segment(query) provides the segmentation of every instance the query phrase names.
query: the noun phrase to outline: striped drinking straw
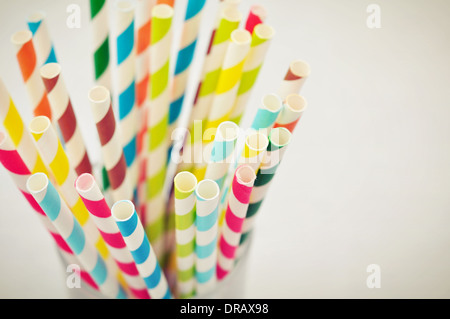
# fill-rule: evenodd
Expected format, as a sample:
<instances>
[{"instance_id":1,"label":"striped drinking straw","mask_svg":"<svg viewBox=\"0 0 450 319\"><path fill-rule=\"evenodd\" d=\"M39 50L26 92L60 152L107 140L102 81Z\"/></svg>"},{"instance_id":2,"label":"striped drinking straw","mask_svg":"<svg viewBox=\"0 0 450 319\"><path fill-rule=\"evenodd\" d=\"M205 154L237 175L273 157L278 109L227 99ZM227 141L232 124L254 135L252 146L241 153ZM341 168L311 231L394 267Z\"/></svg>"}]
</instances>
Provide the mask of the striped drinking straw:
<instances>
[{"instance_id":1,"label":"striped drinking straw","mask_svg":"<svg viewBox=\"0 0 450 319\"><path fill-rule=\"evenodd\" d=\"M223 225L219 241L219 246L217 268L217 277L220 281L225 278L229 272L233 269L236 255L236 251L239 245L243 223L247 212L250 196L256 176L253 168L247 165L241 165L235 172L228 200L227 208Z\"/></svg>"},{"instance_id":2,"label":"striped drinking straw","mask_svg":"<svg viewBox=\"0 0 450 319\"><path fill-rule=\"evenodd\" d=\"M17 188L23 195L26 200L37 214L38 217L41 222L53 239L57 248L61 255L68 264L80 264L77 258L66 242L53 225L45 213L26 187L26 182L32 174L23 160L9 137L4 133L0 131L0 161L14 182ZM84 268L80 267L80 275L82 280L92 288L98 290L98 287Z\"/></svg>"},{"instance_id":3,"label":"striped drinking straw","mask_svg":"<svg viewBox=\"0 0 450 319\"><path fill-rule=\"evenodd\" d=\"M48 171L35 145L34 140L28 128L24 123L6 87L0 78L0 119L3 125L10 137L19 154L32 174L33 173L42 172L48 174Z\"/></svg>"},{"instance_id":4,"label":"striped drinking straw","mask_svg":"<svg viewBox=\"0 0 450 319\"><path fill-rule=\"evenodd\" d=\"M155 252L152 247L145 232L142 224L135 210L134 205L129 201L125 200L116 202L111 209L111 213L114 218L126 244L131 253L136 264L137 268L145 283L151 298L156 299L168 299L172 298L165 276L160 267Z\"/></svg>"},{"instance_id":5,"label":"striped drinking straw","mask_svg":"<svg viewBox=\"0 0 450 319\"><path fill-rule=\"evenodd\" d=\"M46 16L44 12L35 12L29 16L27 20L27 24L29 29L32 33L33 37L33 42L35 47L37 59L37 63L39 67L40 67L48 63L56 63L57 60L54 48L48 29L46 20Z\"/></svg>"},{"instance_id":6,"label":"striped drinking straw","mask_svg":"<svg viewBox=\"0 0 450 319\"><path fill-rule=\"evenodd\" d=\"M275 123L274 127L283 127L287 129L292 133L298 124L303 114L307 107L307 102L305 98L297 94L291 94L286 97L285 102L281 111Z\"/></svg>"},{"instance_id":7,"label":"striped drinking straw","mask_svg":"<svg viewBox=\"0 0 450 319\"><path fill-rule=\"evenodd\" d=\"M119 0L115 5L117 36L116 40L117 58L117 76L118 98L118 109L119 123L123 146L123 150L127 166L127 175L133 191L136 191L138 176L137 145L138 119L138 110L136 106L136 94L135 75L136 71L135 58L135 38L134 19L135 5L129 0Z\"/></svg>"},{"instance_id":8,"label":"striped drinking straw","mask_svg":"<svg viewBox=\"0 0 450 319\"><path fill-rule=\"evenodd\" d=\"M248 242L249 236L254 227L256 215L260 208L262 203L268 192L271 183L280 164L291 139L292 134L286 128L273 128L269 135L269 146L268 144L266 155L257 174L253 189L250 198L247 213L242 229L242 234L237 255L239 257L241 256Z\"/></svg>"},{"instance_id":9,"label":"striped drinking straw","mask_svg":"<svg viewBox=\"0 0 450 319\"><path fill-rule=\"evenodd\" d=\"M178 291L181 298L189 298L195 295L195 288L196 284L195 277L195 237L196 229L195 224L196 212L195 208L196 202L196 197L194 192L197 185L197 180L193 174L189 172L180 172L174 177L175 199L175 218L176 240L177 269L178 283Z\"/></svg>"},{"instance_id":10,"label":"striped drinking straw","mask_svg":"<svg viewBox=\"0 0 450 319\"><path fill-rule=\"evenodd\" d=\"M233 161L235 148L239 132L239 128L235 123L228 121L221 123L218 128L215 137L210 157L206 168L205 179L211 179L216 182L221 190L222 190L225 183L225 179L227 175L230 165Z\"/></svg>"},{"instance_id":11,"label":"striped drinking straw","mask_svg":"<svg viewBox=\"0 0 450 319\"><path fill-rule=\"evenodd\" d=\"M114 112L112 107L110 91L106 87L100 86L96 86L89 91L89 100L91 105L91 109L96 126L101 146L101 151L104 165L111 185L111 192L114 201L125 199L132 199L132 189L127 176L127 168L122 146L120 134L116 128L116 122Z\"/></svg>"},{"instance_id":12,"label":"striped drinking straw","mask_svg":"<svg viewBox=\"0 0 450 319\"><path fill-rule=\"evenodd\" d=\"M36 117L42 115L47 117L52 121L52 113L44 85L40 77L36 54L32 39L32 35L31 31L26 30L17 32L11 37L11 41L14 45L16 49L16 55L22 75L33 109L33 113Z\"/></svg>"},{"instance_id":13,"label":"striped drinking straw","mask_svg":"<svg viewBox=\"0 0 450 319\"><path fill-rule=\"evenodd\" d=\"M184 23L182 31L180 48L177 55L172 87L172 93L169 116L169 137L177 126L177 122L181 113L182 108L185 96L185 92L189 77L189 72L195 53L202 15L202 13L206 0L188 0Z\"/></svg>"},{"instance_id":14,"label":"striped drinking straw","mask_svg":"<svg viewBox=\"0 0 450 319\"><path fill-rule=\"evenodd\" d=\"M252 5L250 9L250 11L245 24L245 29L251 33L253 33L254 28L258 25L264 23L267 17L267 12L265 8L263 6L259 5Z\"/></svg>"},{"instance_id":15,"label":"striped drinking straw","mask_svg":"<svg viewBox=\"0 0 450 319\"><path fill-rule=\"evenodd\" d=\"M92 173L92 167L85 145L81 131L79 127L65 83L61 73L61 66L56 63L49 63L40 68L40 74L47 91L48 97L53 110L55 119L58 123L70 163L78 175L85 173Z\"/></svg>"},{"instance_id":16,"label":"striped drinking straw","mask_svg":"<svg viewBox=\"0 0 450 319\"><path fill-rule=\"evenodd\" d=\"M111 82L109 36L109 13L108 2L105 0L90 0L90 15L92 35L95 78L95 83L98 85L104 86L110 90L112 89Z\"/></svg>"},{"instance_id":17,"label":"striped drinking straw","mask_svg":"<svg viewBox=\"0 0 450 319\"><path fill-rule=\"evenodd\" d=\"M38 203L74 253L99 287L100 291L106 296L112 298L126 298L126 294L114 276L108 270L103 260L96 249L87 238L83 229L76 219L72 214L64 201L46 175L42 173L36 173L29 178L27 182L27 188Z\"/></svg>"},{"instance_id":18,"label":"striped drinking straw","mask_svg":"<svg viewBox=\"0 0 450 319\"><path fill-rule=\"evenodd\" d=\"M150 68L151 72L150 93L150 108L148 121L149 125L148 135L149 141L148 145L147 168L147 203L145 211L145 224L146 231L159 259L164 252L163 245L164 220L165 216L165 202L164 185L166 174L168 143L168 136L167 136L169 113L170 94L169 87L169 71L170 51L172 39L172 20L174 11L170 6L163 4L154 6L152 13L151 52Z\"/></svg>"},{"instance_id":19,"label":"striped drinking straw","mask_svg":"<svg viewBox=\"0 0 450 319\"><path fill-rule=\"evenodd\" d=\"M196 246L195 250L196 262L196 280L197 284L196 289L197 294L201 296L209 292L214 288L216 283L217 249L218 219L218 206L220 198L220 189L216 182L212 180L206 179L199 182L195 191L196 199L196 217L195 221L196 231Z\"/></svg>"},{"instance_id":20,"label":"striped drinking straw","mask_svg":"<svg viewBox=\"0 0 450 319\"><path fill-rule=\"evenodd\" d=\"M285 76L278 89L278 94L285 102L286 97L291 94L298 94L301 90L306 80L310 74L310 66L305 62L301 60L295 60L290 63L289 68Z\"/></svg>"},{"instance_id":21,"label":"striped drinking straw","mask_svg":"<svg viewBox=\"0 0 450 319\"><path fill-rule=\"evenodd\" d=\"M229 119L239 125L245 112L253 88L257 80L261 70L273 37L274 37L274 31L272 27L266 24L259 24L254 29L252 37L251 47L243 68L243 71L238 90L236 99Z\"/></svg>"},{"instance_id":22,"label":"striped drinking straw","mask_svg":"<svg viewBox=\"0 0 450 319\"><path fill-rule=\"evenodd\" d=\"M135 263L126 245L115 221L111 214L111 211L103 195L94 178L91 174L82 174L76 181L75 186L77 191L91 215L119 268L122 272L126 283L135 297L141 299L148 299L150 298L144 282L139 274Z\"/></svg>"}]
</instances>

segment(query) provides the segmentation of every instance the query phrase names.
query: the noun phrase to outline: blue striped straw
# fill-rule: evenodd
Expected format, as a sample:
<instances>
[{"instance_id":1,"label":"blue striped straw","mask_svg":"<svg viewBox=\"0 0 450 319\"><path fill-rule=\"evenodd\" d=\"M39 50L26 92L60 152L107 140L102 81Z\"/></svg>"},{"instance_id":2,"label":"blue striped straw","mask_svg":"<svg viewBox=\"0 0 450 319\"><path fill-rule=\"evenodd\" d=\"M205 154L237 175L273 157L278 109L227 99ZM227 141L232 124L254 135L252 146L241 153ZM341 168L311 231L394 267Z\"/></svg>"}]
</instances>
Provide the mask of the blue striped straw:
<instances>
[{"instance_id":1,"label":"blue striped straw","mask_svg":"<svg viewBox=\"0 0 450 319\"><path fill-rule=\"evenodd\" d=\"M29 29L32 33L33 37L33 42L35 46L38 63L39 67L46 64L51 63L57 63L57 60L53 44L51 40L49 32L47 26L44 12L36 12L30 16L27 20L27 24Z\"/></svg>"},{"instance_id":2,"label":"blue striped straw","mask_svg":"<svg viewBox=\"0 0 450 319\"><path fill-rule=\"evenodd\" d=\"M100 256L94 245L87 241L83 229L60 196L60 195L44 173L36 173L29 178L27 182L27 188L51 221L60 234L86 270L90 274L102 293L109 298L118 298L122 299L126 298L126 294L115 277L108 272L105 262Z\"/></svg>"},{"instance_id":3,"label":"blue striped straw","mask_svg":"<svg viewBox=\"0 0 450 319\"><path fill-rule=\"evenodd\" d=\"M214 180L205 179L198 183L195 193L197 200L197 208L195 224L196 226L196 246L195 250L196 256L196 277L197 285L196 290L199 295L205 294L213 289L217 281L216 275L217 253L218 217L218 207L220 196L220 190L218 185Z\"/></svg>"},{"instance_id":4,"label":"blue striped straw","mask_svg":"<svg viewBox=\"0 0 450 319\"><path fill-rule=\"evenodd\" d=\"M155 253L150 243L132 202L128 200L123 200L115 203L111 210L113 216L128 248L130 251L136 264L137 268L145 283L152 299L171 299L172 297L166 278L161 269Z\"/></svg>"},{"instance_id":5,"label":"blue striped straw","mask_svg":"<svg viewBox=\"0 0 450 319\"><path fill-rule=\"evenodd\" d=\"M130 182L135 192L137 187L138 173L137 148L138 116L136 102L135 73L135 50L134 5L130 0L122 0L117 3L117 15L118 35L116 40L117 52L117 73L118 97L118 112L122 138L124 154L128 170Z\"/></svg>"},{"instance_id":6,"label":"blue striped straw","mask_svg":"<svg viewBox=\"0 0 450 319\"><path fill-rule=\"evenodd\" d=\"M187 85L189 76L189 70L193 60L197 43L198 36L201 19L202 11L205 5L206 0L189 0L187 5L180 48L178 52L174 74L173 83L173 92L172 101L170 105L169 118L170 133L175 129L182 110Z\"/></svg>"}]
</instances>

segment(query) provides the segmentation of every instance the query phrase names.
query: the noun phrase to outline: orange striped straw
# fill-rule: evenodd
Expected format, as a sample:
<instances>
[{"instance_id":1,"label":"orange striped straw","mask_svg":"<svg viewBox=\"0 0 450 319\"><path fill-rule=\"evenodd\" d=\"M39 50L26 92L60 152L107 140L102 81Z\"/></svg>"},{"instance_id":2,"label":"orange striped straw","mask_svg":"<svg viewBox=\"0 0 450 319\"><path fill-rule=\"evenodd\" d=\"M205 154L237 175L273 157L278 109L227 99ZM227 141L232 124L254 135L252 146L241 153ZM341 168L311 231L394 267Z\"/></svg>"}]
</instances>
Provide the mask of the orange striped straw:
<instances>
[{"instance_id":1,"label":"orange striped straw","mask_svg":"<svg viewBox=\"0 0 450 319\"><path fill-rule=\"evenodd\" d=\"M25 30L17 32L11 37L11 41L14 45L16 49L16 55L25 85L33 108L33 112L35 116L45 116L52 120L52 113L45 88L39 73L39 69L37 65L37 61L36 52L32 40L32 35L31 31Z\"/></svg>"}]
</instances>

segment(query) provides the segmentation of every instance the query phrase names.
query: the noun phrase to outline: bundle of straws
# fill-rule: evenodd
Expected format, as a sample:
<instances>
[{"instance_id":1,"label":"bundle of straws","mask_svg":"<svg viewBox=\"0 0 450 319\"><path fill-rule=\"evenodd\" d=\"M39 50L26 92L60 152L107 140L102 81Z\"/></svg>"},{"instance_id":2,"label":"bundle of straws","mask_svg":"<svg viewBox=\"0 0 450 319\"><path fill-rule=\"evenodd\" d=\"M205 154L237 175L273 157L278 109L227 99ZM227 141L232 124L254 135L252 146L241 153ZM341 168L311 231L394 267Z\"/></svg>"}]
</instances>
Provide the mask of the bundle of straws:
<instances>
[{"instance_id":1,"label":"bundle of straws","mask_svg":"<svg viewBox=\"0 0 450 319\"><path fill-rule=\"evenodd\" d=\"M0 118L6 132L0 132L0 161L54 240L59 252L66 263L79 265L82 282L107 298L188 298L208 295L229 275L246 252L256 216L288 146L293 132L306 107L306 100L298 94L310 72L308 64L300 60L292 61L284 79L280 79L277 92L264 95L256 109L247 105L274 35L274 29L265 23L266 11L262 6L253 5L241 29L242 15L238 8L239 0L222 0L214 24L208 31L211 35L193 102L186 100L192 60L203 53L196 46L206 0L188 0L176 60L171 59L174 1L131 0L90 0L92 44L95 85L87 94L96 126L102 154L101 167L97 167L88 154L61 70L43 12L29 16L28 30L16 32L11 38L34 115L29 125L25 125L4 83L0 79ZM251 126L244 133L239 125L245 112L255 112ZM113 5L115 32L109 30L109 7ZM117 50L117 62L110 61L110 50ZM187 125L181 125L182 109L187 115ZM171 136L182 136L177 142Z\"/></svg>"}]
</instances>

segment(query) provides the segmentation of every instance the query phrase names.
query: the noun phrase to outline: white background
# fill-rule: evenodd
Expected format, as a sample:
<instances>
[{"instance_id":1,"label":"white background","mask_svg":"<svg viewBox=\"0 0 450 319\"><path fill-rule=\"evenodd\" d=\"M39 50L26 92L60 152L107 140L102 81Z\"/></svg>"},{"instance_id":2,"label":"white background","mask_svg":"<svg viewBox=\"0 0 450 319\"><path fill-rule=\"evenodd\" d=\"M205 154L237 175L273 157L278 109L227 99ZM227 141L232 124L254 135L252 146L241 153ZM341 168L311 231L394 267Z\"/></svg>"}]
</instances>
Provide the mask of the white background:
<instances>
[{"instance_id":1,"label":"white background","mask_svg":"<svg viewBox=\"0 0 450 319\"><path fill-rule=\"evenodd\" d=\"M277 31L253 94L244 128L263 94L276 91L290 61L301 58L310 64L312 72L301 93L310 105L299 125L259 217L246 275L244 297L252 298L450 298L450 142L450 58L449 1L354 1L243 0L240 8L246 17L250 4L263 4L269 12L267 22ZM0 5L0 73L27 124L31 119L31 110L10 40L13 33L26 27L26 17L37 10L46 10L50 30L79 121L92 158L99 159L99 146L87 98L88 89L93 85L89 30L88 0L54 1L2 1ZM65 274L50 238L2 168L0 174L0 298L66 298ZM206 7L198 52L203 53L217 6L216 1L209 0ZM81 29L68 29L66 7L72 3L81 5ZM368 29L366 7L373 2L381 7L381 29ZM381 266L381 289L369 289L366 284L370 263ZM186 0L177 0L175 26L180 25ZM201 53L195 59L192 86L198 77L201 61Z\"/></svg>"}]
</instances>

